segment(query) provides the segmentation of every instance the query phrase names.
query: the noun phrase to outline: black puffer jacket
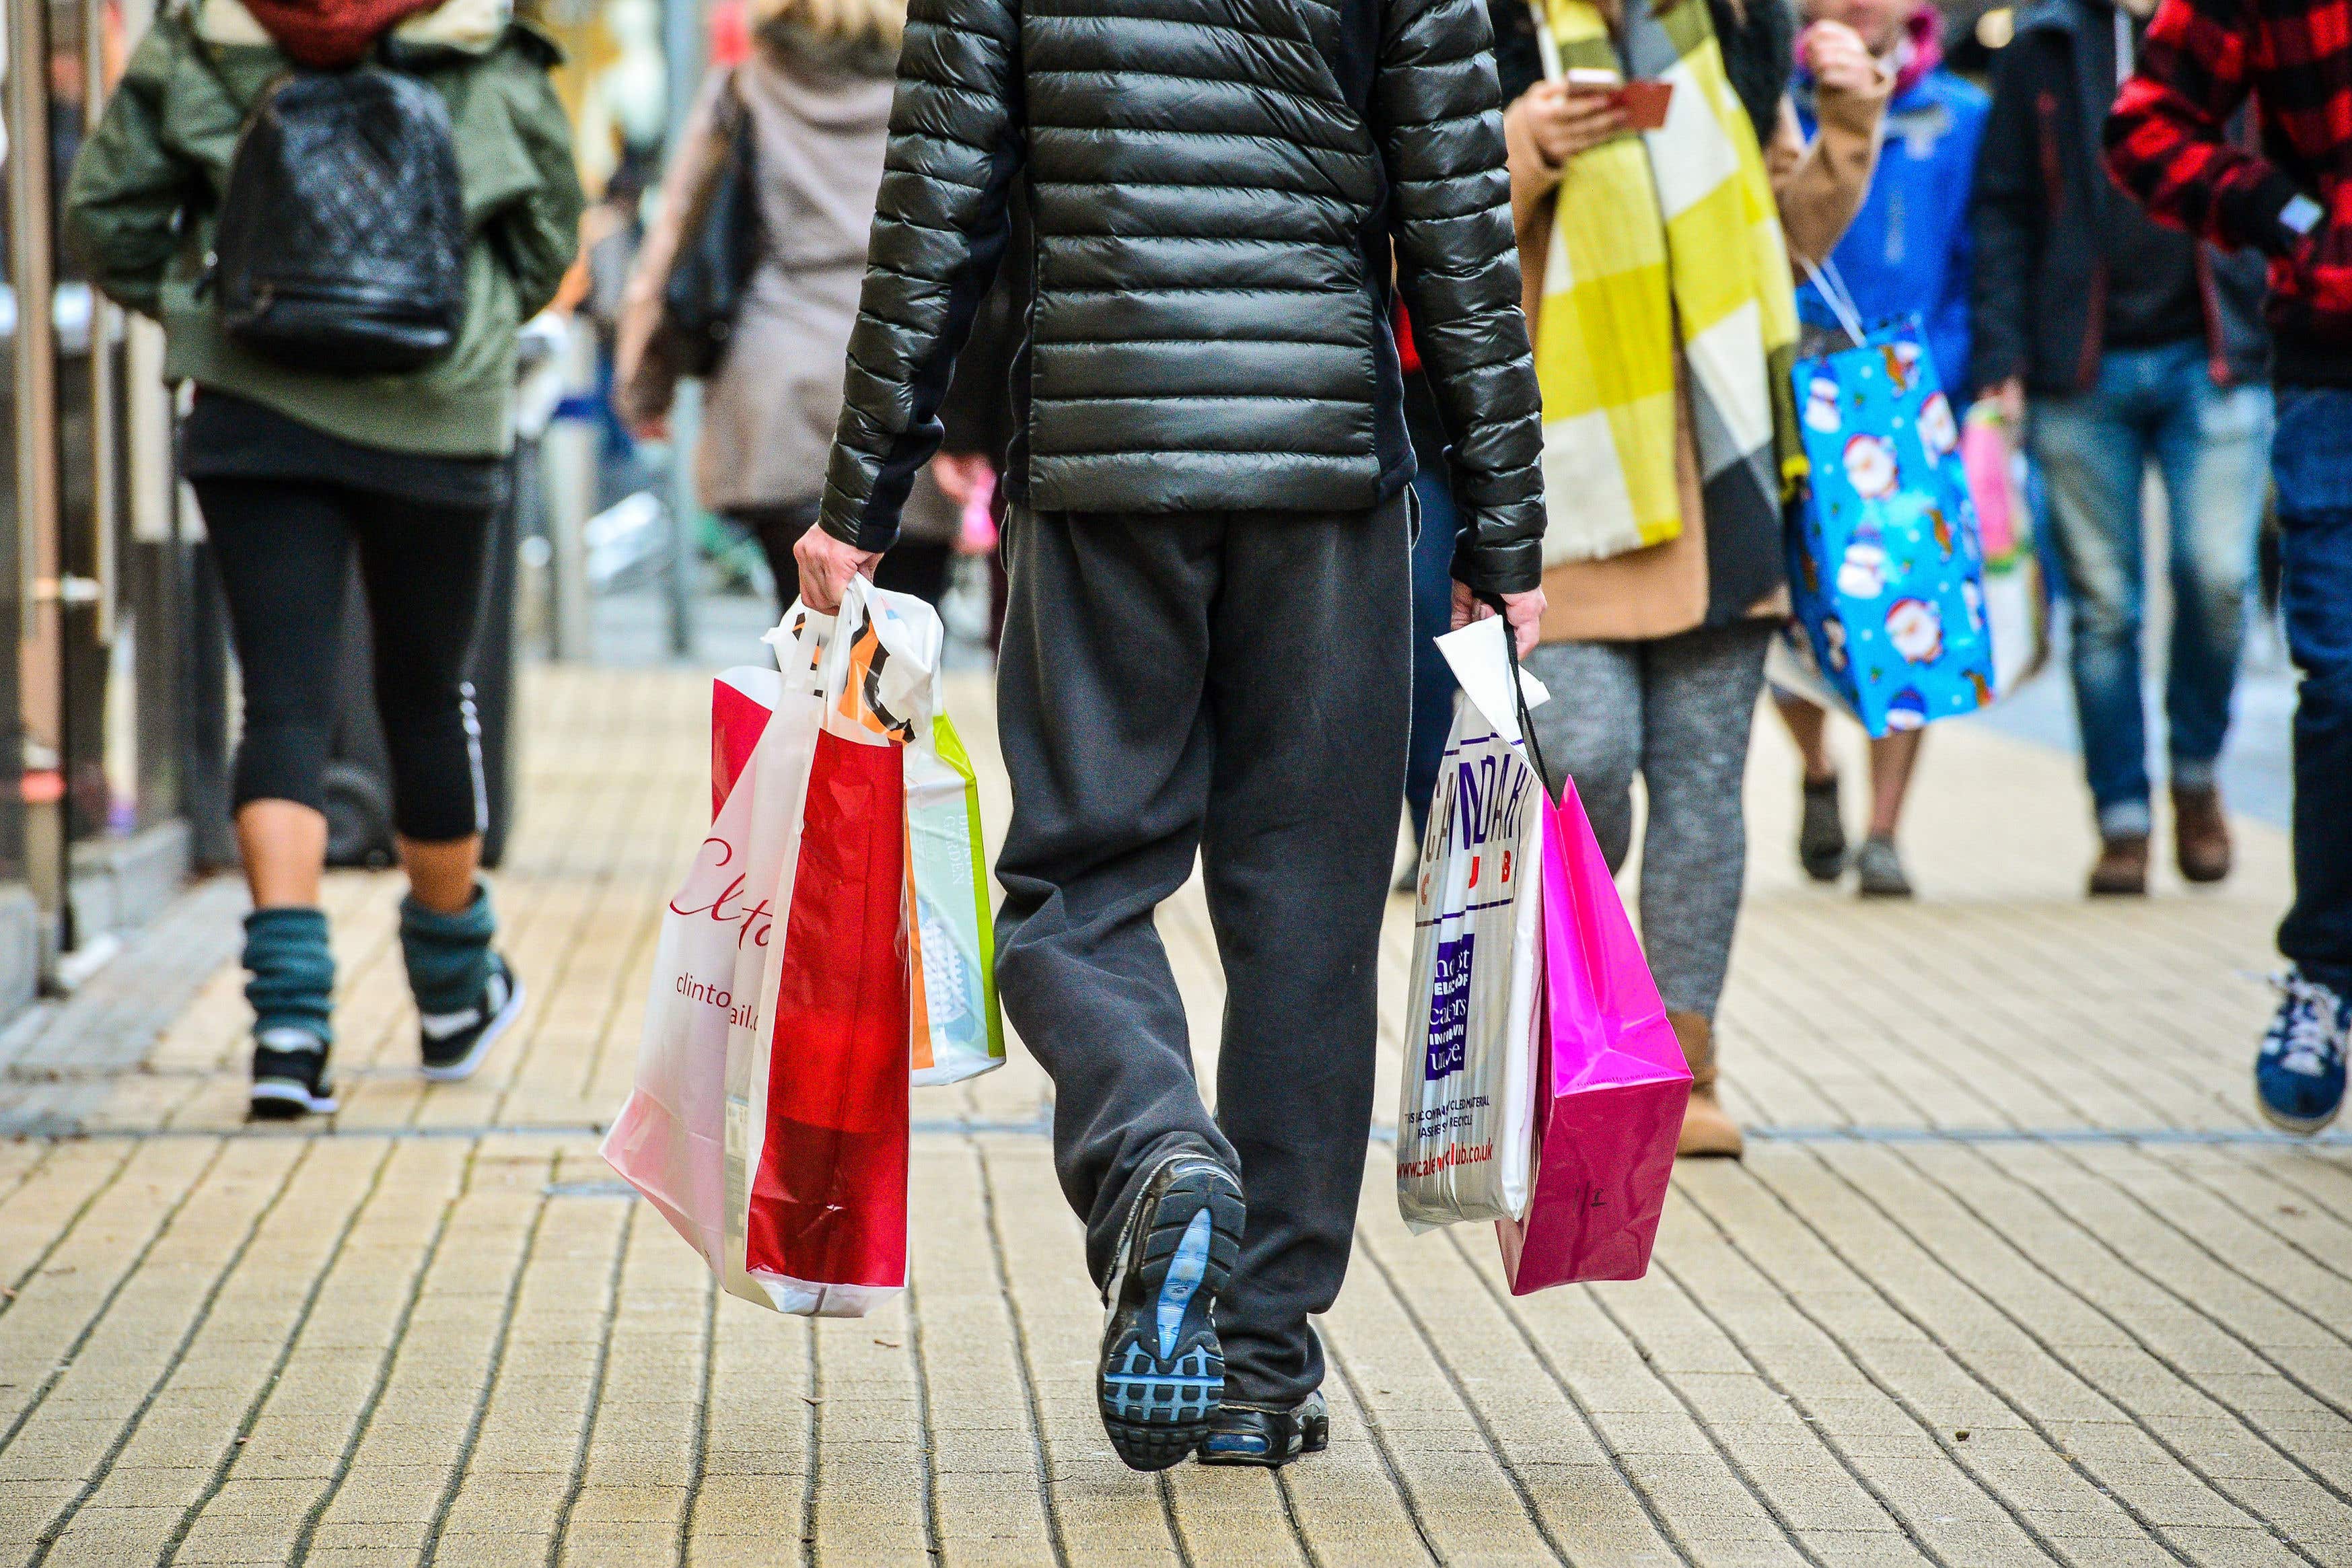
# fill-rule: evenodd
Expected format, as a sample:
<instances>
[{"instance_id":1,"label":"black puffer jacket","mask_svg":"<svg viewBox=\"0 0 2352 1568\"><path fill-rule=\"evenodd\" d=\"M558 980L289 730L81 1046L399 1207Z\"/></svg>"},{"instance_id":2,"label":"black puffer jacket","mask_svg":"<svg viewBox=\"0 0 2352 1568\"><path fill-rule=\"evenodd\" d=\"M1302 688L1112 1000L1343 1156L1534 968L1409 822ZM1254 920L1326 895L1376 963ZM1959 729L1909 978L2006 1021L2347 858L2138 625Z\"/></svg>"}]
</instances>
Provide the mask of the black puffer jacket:
<instances>
[{"instance_id":1,"label":"black puffer jacket","mask_svg":"<svg viewBox=\"0 0 2352 1568\"><path fill-rule=\"evenodd\" d=\"M912 475L938 446L937 409L971 319L1005 247L1007 189L1025 179L1034 223L1036 289L1013 384L1024 411L1006 482L1013 497L1038 510L1174 512L1234 509L1323 511L1376 506L1412 477L1388 303L1391 253L1454 447L1454 484L1467 521L1456 571L1482 590L1519 591L1538 585L1542 511L1538 399L1523 322L1491 40L1483 0L916 0L911 9L888 153L822 518L827 531L865 550L887 547Z\"/></svg>"}]
</instances>

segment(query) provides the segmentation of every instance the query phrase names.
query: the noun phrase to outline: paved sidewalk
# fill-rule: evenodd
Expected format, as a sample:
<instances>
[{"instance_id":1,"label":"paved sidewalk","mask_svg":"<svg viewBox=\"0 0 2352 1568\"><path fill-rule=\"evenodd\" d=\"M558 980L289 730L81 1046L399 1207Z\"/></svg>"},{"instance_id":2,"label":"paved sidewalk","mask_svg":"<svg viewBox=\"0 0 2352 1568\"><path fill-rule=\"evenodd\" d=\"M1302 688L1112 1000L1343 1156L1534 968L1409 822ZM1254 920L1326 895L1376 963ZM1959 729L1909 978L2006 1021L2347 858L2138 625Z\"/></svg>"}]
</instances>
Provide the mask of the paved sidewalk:
<instances>
[{"instance_id":1,"label":"paved sidewalk","mask_svg":"<svg viewBox=\"0 0 2352 1568\"><path fill-rule=\"evenodd\" d=\"M2227 887L2093 908L2076 891L2092 849L2070 759L1970 726L1937 729L1913 813L1916 906L1872 908L1795 877L1790 757L1769 720L1759 730L1751 902L1723 1024L1731 1100L1759 1133L1745 1163L1684 1167L1647 1280L1508 1298L1484 1229L1410 1237L1395 1215L1384 1142L1370 1144L1358 1268L1325 1330L1333 1352L1333 1449L1279 1476L1184 1468L1155 1481L1120 1468L1094 1418L1089 1372L1099 1321L1042 1135L1043 1080L1025 1058L973 1086L918 1092L912 1289L870 1320L808 1324L715 1299L699 1262L593 1155L595 1129L625 1095L656 913L699 832L705 687L667 671L538 670L528 679L527 816L498 892L531 1008L476 1082L428 1090L416 1079L385 878L334 879L346 1107L329 1133L242 1126L239 975L215 969L144 1054L138 1008L94 1008L1 1050L0 1204L0 1563L644 1564L982 1563L1777 1564L2342 1564L2352 1562L2352 1142L2291 1145L2259 1132L2246 1108L2246 1067L2285 876L2279 834L2245 826L2243 870ZM1190 892L1162 921L1198 1026L1220 1005L1206 916ZM1391 1116L1407 919L1390 930L1382 1119ZM957 693L968 737L986 736L984 687Z\"/></svg>"}]
</instances>

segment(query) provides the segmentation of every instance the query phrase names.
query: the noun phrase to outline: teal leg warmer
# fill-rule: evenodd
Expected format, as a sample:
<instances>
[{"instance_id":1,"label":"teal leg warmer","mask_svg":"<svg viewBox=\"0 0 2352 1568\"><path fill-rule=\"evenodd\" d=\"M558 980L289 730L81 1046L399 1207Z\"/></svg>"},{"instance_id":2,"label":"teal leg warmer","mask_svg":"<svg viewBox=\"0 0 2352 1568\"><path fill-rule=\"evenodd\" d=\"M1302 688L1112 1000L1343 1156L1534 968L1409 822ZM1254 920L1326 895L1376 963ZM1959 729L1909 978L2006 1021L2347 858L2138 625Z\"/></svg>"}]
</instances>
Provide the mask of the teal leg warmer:
<instances>
[{"instance_id":1,"label":"teal leg warmer","mask_svg":"<svg viewBox=\"0 0 2352 1568\"><path fill-rule=\"evenodd\" d=\"M420 1013L437 1014L459 1012L478 1001L490 975L492 942L498 926L487 889L478 886L472 903L453 915L433 911L410 896L402 902L400 931L403 952L412 992Z\"/></svg>"},{"instance_id":2,"label":"teal leg warmer","mask_svg":"<svg viewBox=\"0 0 2352 1568\"><path fill-rule=\"evenodd\" d=\"M329 942L327 920L321 909L304 907L269 907L254 910L245 919L244 963L250 974L245 994L256 1015L255 1031L257 1037L275 1029L298 1029L313 1035L323 1044L332 1042L331 1018L334 964Z\"/></svg>"}]
</instances>

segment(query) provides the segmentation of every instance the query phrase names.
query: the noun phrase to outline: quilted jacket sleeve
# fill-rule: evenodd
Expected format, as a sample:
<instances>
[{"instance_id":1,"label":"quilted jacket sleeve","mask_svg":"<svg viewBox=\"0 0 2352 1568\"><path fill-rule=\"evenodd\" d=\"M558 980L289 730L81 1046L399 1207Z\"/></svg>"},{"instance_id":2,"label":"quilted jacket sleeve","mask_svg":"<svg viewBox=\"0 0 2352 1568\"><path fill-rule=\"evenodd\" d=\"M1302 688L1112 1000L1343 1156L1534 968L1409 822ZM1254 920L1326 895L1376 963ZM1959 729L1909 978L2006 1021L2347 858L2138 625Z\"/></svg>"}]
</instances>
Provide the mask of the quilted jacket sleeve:
<instances>
[{"instance_id":1,"label":"quilted jacket sleeve","mask_svg":"<svg viewBox=\"0 0 2352 1568\"><path fill-rule=\"evenodd\" d=\"M1520 592L1539 586L1544 521L1539 396L1520 305L1521 284L1488 15L1480 0L1388 0L1373 92L1372 117L1391 186L1399 282L1411 313L1414 337L1450 441L1454 489L1464 520L1454 574L1480 592Z\"/></svg>"},{"instance_id":2,"label":"quilted jacket sleeve","mask_svg":"<svg viewBox=\"0 0 2352 1568\"><path fill-rule=\"evenodd\" d=\"M166 264L182 243L180 219L183 209L202 189L201 174L165 147L162 128L163 90L182 34L178 21L166 17L152 26L136 48L96 131L81 144L64 197L64 238L108 297L128 309L153 316Z\"/></svg>"},{"instance_id":3,"label":"quilted jacket sleeve","mask_svg":"<svg viewBox=\"0 0 2352 1568\"><path fill-rule=\"evenodd\" d=\"M938 447L943 433L938 416L960 350L995 272L1008 235L1007 193L1018 163L1021 134L1017 8L1012 0L914 0L909 14L858 316L848 345L843 406L823 497L820 526L856 549L884 551L898 536L899 514L918 470Z\"/></svg>"}]
</instances>

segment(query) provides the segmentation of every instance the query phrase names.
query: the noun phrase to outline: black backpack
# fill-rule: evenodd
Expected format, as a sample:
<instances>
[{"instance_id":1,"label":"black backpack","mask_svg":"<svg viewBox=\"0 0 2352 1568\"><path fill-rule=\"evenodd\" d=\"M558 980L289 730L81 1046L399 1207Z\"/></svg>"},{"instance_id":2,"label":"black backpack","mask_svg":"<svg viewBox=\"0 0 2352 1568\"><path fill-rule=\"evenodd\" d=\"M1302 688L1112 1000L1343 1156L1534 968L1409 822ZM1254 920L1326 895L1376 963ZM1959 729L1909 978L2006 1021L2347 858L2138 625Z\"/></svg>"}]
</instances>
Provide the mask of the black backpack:
<instances>
[{"instance_id":1,"label":"black backpack","mask_svg":"<svg viewBox=\"0 0 2352 1568\"><path fill-rule=\"evenodd\" d=\"M697 221L684 238L665 283L661 327L679 374L708 378L721 365L761 249L753 125L732 74L722 87L715 133L724 138L721 160Z\"/></svg>"},{"instance_id":2,"label":"black backpack","mask_svg":"<svg viewBox=\"0 0 2352 1568\"><path fill-rule=\"evenodd\" d=\"M339 72L296 71L273 83L256 104L231 159L215 247L214 273L225 330L231 342L274 361L302 370L354 374L414 371L448 352L457 340L464 318L466 235L451 120L440 92L414 76L366 64Z\"/></svg>"}]
</instances>

